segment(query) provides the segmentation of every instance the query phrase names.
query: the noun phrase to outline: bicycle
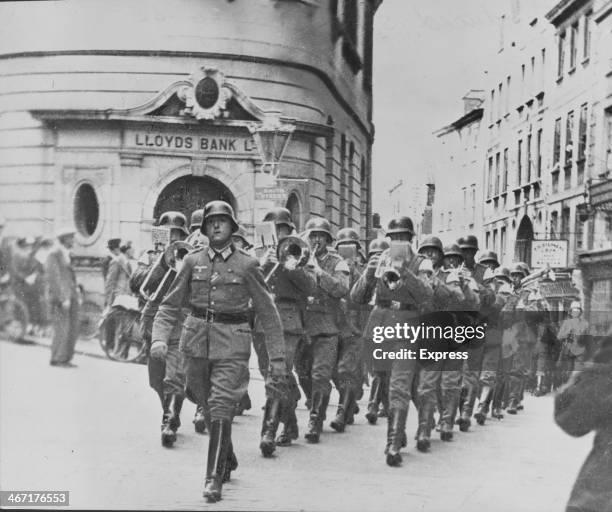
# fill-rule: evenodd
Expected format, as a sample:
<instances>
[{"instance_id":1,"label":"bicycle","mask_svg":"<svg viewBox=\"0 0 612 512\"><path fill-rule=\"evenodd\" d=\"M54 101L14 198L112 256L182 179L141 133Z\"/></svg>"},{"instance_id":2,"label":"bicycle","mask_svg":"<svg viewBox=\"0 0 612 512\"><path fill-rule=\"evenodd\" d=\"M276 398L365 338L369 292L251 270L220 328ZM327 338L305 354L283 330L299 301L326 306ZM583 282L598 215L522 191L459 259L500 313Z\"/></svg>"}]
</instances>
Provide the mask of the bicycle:
<instances>
[{"instance_id":1,"label":"bicycle","mask_svg":"<svg viewBox=\"0 0 612 512\"><path fill-rule=\"evenodd\" d=\"M140 311L137 297L128 295L119 295L115 300L109 311L102 319L100 323L100 345L108 358L115 361L142 363L146 358L146 352L147 346L140 334L139 324L140 320Z\"/></svg>"}]
</instances>

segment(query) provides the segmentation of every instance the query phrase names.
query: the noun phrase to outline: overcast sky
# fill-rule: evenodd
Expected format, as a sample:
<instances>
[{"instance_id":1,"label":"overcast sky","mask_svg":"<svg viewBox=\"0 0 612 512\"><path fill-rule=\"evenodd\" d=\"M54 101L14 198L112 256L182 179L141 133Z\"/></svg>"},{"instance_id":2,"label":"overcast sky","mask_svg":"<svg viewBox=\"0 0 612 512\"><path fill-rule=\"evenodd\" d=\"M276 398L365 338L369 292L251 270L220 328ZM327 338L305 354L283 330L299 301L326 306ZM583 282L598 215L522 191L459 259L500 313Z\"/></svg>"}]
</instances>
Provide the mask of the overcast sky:
<instances>
[{"instance_id":1,"label":"overcast sky","mask_svg":"<svg viewBox=\"0 0 612 512\"><path fill-rule=\"evenodd\" d=\"M484 89L485 63L498 48L499 36L499 18L502 12L518 8L518 0L384 0L376 15L375 24L374 69L374 119L376 132L373 153L373 208L386 220L392 211L388 191L399 180L423 183L432 161L433 131L453 121L463 114L462 97L469 89Z\"/></svg>"}]
</instances>

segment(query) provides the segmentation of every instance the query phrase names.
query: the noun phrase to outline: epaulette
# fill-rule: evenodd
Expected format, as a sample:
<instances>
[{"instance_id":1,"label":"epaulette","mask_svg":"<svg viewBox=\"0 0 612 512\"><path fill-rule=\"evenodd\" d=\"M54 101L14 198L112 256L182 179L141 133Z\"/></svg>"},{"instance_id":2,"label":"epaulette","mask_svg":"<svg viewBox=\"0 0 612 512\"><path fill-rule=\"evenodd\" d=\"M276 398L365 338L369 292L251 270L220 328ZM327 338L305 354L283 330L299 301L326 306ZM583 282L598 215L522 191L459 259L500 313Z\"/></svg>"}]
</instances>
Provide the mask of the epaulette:
<instances>
[{"instance_id":1,"label":"epaulette","mask_svg":"<svg viewBox=\"0 0 612 512\"><path fill-rule=\"evenodd\" d=\"M238 252L239 252L243 255L250 257L248 258L257 259L253 255L244 249L242 248L236 248Z\"/></svg>"}]
</instances>

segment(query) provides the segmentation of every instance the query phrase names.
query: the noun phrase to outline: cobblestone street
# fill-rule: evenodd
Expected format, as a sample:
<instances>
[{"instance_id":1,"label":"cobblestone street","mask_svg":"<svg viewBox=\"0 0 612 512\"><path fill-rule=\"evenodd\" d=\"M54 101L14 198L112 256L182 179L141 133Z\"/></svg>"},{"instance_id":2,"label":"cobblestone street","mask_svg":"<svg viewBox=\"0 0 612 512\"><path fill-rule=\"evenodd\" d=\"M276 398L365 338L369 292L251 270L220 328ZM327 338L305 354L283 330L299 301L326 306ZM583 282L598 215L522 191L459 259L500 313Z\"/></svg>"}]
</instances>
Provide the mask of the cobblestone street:
<instances>
[{"instance_id":1,"label":"cobblestone street","mask_svg":"<svg viewBox=\"0 0 612 512\"><path fill-rule=\"evenodd\" d=\"M81 356L75 359L78 369L50 368L47 349L38 345L17 345L2 341L0 345L1 376L0 425L1 440L0 487L4 490L48 489L69 490L72 508L180 509L261 510L449 510L468 511L481 510L539 512L563 510L572 482L590 447L591 437L575 440L566 436L552 422L552 398L528 398L524 413L472 428L468 434L456 433L452 444L434 440L430 454L417 453L411 440L401 468L388 468L384 461L385 420L372 428L361 413L345 434L334 433L327 425L319 445L307 445L302 438L290 448L279 448L274 459L263 459L257 449L264 389L256 371L252 371L250 390L254 408L234 421L233 438L240 465L229 484L224 485L224 500L212 507L201 498L208 436L196 435L191 424L194 405L185 405L178 440L173 449L162 449L159 440L160 409L156 395L148 388L146 367ZM303 401L297 414L303 431L307 420ZM408 423L409 438L416 428L413 410Z\"/></svg>"}]
</instances>

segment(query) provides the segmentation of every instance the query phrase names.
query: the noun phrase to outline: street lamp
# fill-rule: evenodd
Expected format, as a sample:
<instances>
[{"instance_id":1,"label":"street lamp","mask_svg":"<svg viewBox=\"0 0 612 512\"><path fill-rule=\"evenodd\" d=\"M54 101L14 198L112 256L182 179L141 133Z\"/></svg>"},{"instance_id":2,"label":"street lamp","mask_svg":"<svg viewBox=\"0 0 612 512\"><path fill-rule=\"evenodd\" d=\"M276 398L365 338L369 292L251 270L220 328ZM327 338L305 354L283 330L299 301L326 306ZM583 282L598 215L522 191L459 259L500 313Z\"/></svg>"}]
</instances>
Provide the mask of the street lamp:
<instances>
[{"instance_id":1,"label":"street lamp","mask_svg":"<svg viewBox=\"0 0 612 512\"><path fill-rule=\"evenodd\" d=\"M290 139L295 129L295 124L288 122L282 122L279 116L268 116L260 123L250 123L248 126L249 130L252 135L262 161L262 172L269 174L274 178L277 178L279 173L279 163L281 162Z\"/></svg>"}]
</instances>

